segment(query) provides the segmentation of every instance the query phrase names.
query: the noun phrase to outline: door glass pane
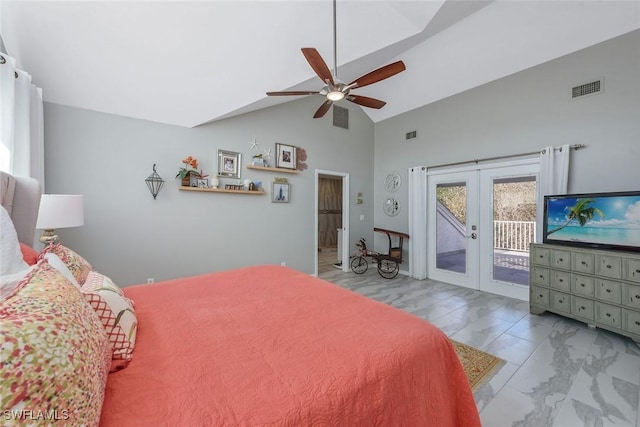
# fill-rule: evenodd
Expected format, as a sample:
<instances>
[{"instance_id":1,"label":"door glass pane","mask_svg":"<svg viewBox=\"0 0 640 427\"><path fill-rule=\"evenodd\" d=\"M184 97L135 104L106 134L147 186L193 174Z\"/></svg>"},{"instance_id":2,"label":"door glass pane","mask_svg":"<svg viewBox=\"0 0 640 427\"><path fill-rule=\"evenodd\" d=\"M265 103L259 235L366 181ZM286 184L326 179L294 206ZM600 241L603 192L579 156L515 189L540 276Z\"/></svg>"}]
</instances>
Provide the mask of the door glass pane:
<instances>
[{"instance_id":1,"label":"door glass pane","mask_svg":"<svg viewBox=\"0 0 640 427\"><path fill-rule=\"evenodd\" d=\"M465 182L437 184L436 189L437 206L436 211L436 268L461 273L466 273L467 259L466 217L467 211L467 187Z\"/></svg>"},{"instance_id":2,"label":"door glass pane","mask_svg":"<svg viewBox=\"0 0 640 427\"><path fill-rule=\"evenodd\" d=\"M516 177L518 178L498 179L493 180L493 278L500 281L525 285L529 284L529 244L534 241L536 229L536 184L535 177Z\"/></svg>"}]
</instances>

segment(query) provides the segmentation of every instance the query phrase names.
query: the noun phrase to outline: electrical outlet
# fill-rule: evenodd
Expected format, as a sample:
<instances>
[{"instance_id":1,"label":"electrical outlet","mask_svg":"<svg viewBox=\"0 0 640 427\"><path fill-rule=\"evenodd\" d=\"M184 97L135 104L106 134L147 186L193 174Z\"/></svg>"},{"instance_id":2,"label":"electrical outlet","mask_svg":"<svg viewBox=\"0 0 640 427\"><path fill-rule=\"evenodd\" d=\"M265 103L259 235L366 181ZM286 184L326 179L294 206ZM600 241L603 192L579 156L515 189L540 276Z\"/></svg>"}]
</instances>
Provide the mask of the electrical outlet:
<instances>
[{"instance_id":1,"label":"electrical outlet","mask_svg":"<svg viewBox=\"0 0 640 427\"><path fill-rule=\"evenodd\" d=\"M147 278L147 284L151 284L155 282L155 279L153 278Z\"/></svg>"},{"instance_id":2,"label":"electrical outlet","mask_svg":"<svg viewBox=\"0 0 640 427\"><path fill-rule=\"evenodd\" d=\"M282 267L286 267L286 261L282 261L281 264Z\"/></svg>"}]
</instances>

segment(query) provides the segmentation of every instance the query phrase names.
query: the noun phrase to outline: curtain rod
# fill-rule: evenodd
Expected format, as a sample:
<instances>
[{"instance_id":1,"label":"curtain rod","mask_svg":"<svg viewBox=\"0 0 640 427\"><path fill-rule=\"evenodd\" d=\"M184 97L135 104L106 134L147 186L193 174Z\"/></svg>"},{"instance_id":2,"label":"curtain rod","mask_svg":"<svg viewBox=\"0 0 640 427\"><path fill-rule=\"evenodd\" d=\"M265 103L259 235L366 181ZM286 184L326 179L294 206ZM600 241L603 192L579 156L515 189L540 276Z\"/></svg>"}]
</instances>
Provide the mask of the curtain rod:
<instances>
[{"instance_id":1,"label":"curtain rod","mask_svg":"<svg viewBox=\"0 0 640 427\"><path fill-rule=\"evenodd\" d=\"M476 159L465 161L456 162L431 166L427 166L427 169L439 168L444 167L455 166L473 163L477 164L481 162L506 159L518 157L529 156L537 154L544 153L547 149L541 149L543 150L536 151L517 154L489 157L480 159ZM570 149L578 150L587 146L584 144L575 144L570 146ZM561 151L562 147L557 147L553 149Z\"/></svg>"}]
</instances>

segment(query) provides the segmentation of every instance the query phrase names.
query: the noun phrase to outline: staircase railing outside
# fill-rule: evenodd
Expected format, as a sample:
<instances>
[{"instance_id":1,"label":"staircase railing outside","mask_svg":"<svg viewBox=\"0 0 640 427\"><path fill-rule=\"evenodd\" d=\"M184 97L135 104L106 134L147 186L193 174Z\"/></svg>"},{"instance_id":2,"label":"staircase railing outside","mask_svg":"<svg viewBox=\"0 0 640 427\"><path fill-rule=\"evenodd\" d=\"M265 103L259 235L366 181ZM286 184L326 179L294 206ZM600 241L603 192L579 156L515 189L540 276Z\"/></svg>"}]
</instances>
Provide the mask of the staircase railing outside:
<instances>
[{"instance_id":1,"label":"staircase railing outside","mask_svg":"<svg viewBox=\"0 0 640 427\"><path fill-rule=\"evenodd\" d=\"M535 221L494 221L494 248L513 251L528 252L530 243L534 241L536 233L536 225Z\"/></svg>"}]
</instances>

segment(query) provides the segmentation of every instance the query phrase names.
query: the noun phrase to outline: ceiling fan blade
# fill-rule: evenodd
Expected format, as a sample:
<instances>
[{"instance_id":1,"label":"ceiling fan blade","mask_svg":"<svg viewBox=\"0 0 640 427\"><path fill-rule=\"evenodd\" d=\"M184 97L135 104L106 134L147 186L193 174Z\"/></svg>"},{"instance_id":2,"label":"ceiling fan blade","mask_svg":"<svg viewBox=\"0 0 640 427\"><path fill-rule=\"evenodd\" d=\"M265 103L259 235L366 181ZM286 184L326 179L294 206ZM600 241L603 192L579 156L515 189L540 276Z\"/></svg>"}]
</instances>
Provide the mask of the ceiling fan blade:
<instances>
[{"instance_id":1,"label":"ceiling fan blade","mask_svg":"<svg viewBox=\"0 0 640 427\"><path fill-rule=\"evenodd\" d=\"M334 101L328 100L326 100L320 107L316 112L313 117L314 118L319 118L323 117L330 108L333 102Z\"/></svg>"},{"instance_id":2,"label":"ceiling fan blade","mask_svg":"<svg viewBox=\"0 0 640 427\"><path fill-rule=\"evenodd\" d=\"M361 87L369 85L385 79L390 77L403 71L406 69L405 64L401 61L397 61L397 62L384 66L364 75L350 83L349 86L354 85L354 87Z\"/></svg>"},{"instance_id":3,"label":"ceiling fan blade","mask_svg":"<svg viewBox=\"0 0 640 427\"><path fill-rule=\"evenodd\" d=\"M368 97L357 95L348 95L347 100L366 107L378 109L382 108L386 103L386 102L376 99Z\"/></svg>"},{"instance_id":4,"label":"ceiling fan blade","mask_svg":"<svg viewBox=\"0 0 640 427\"><path fill-rule=\"evenodd\" d=\"M334 84L333 77L330 70L318 52L315 48L301 48L302 52L305 57L312 68L318 76L323 82L329 81L333 86Z\"/></svg>"},{"instance_id":5,"label":"ceiling fan blade","mask_svg":"<svg viewBox=\"0 0 640 427\"><path fill-rule=\"evenodd\" d=\"M266 95L269 96L291 96L308 95L312 95L319 94L319 92L317 91L282 91L278 92L267 92Z\"/></svg>"}]
</instances>

